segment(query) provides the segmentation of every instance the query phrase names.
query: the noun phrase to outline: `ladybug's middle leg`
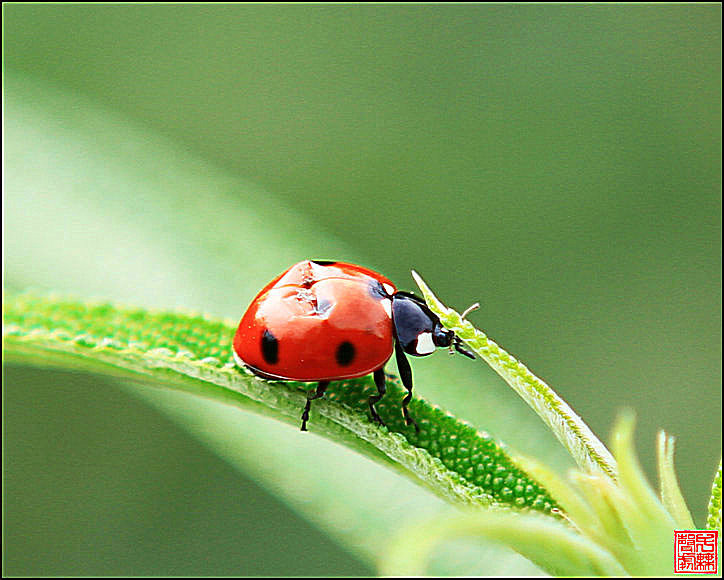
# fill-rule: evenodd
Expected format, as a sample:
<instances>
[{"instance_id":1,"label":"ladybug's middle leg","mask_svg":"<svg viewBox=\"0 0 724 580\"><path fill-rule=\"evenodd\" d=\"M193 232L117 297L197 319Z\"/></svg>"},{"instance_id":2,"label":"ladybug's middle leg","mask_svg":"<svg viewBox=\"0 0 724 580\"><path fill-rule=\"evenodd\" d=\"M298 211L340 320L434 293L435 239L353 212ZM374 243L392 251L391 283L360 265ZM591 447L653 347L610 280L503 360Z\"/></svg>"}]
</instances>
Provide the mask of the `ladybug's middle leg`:
<instances>
[{"instance_id":1,"label":"ladybug's middle leg","mask_svg":"<svg viewBox=\"0 0 724 580\"><path fill-rule=\"evenodd\" d=\"M312 394L307 393L307 399L305 407L302 416L302 422L301 431L307 431L306 424L309 418L309 413L311 406L311 401L315 399L321 398L324 394L330 382L331 381L319 381L316 391Z\"/></svg>"}]
</instances>

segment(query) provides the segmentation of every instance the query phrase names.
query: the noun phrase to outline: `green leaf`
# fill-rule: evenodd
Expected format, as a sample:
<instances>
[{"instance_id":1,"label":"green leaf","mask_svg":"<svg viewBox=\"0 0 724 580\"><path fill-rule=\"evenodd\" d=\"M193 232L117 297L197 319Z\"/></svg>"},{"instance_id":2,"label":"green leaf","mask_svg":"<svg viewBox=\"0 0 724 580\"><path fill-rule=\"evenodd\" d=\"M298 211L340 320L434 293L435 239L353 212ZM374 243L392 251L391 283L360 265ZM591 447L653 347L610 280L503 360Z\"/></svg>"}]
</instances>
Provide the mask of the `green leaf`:
<instances>
[{"instance_id":1,"label":"green leaf","mask_svg":"<svg viewBox=\"0 0 724 580\"><path fill-rule=\"evenodd\" d=\"M531 514L525 515L495 510L486 511L436 519L404 530L387 550L381 566L382 575L420 576L426 574L426 563L437 544L447 540L463 537L477 537L501 543L521 554L552 575L565 576L618 576L627 574L612 555L589 540L581 536L562 523Z\"/></svg>"},{"instance_id":2,"label":"green leaf","mask_svg":"<svg viewBox=\"0 0 724 580\"><path fill-rule=\"evenodd\" d=\"M666 435L665 431L660 431L658 435L657 446L659 479L661 500L676 523L677 529L695 529L694 521L681 492L675 472L674 463L675 437Z\"/></svg>"},{"instance_id":3,"label":"green leaf","mask_svg":"<svg viewBox=\"0 0 724 580\"><path fill-rule=\"evenodd\" d=\"M596 527L597 522L595 513L578 490L546 465L531 457L524 457L519 454L514 459L523 469L541 483L557 501L561 508L565 510L564 517L570 521L576 522L578 526L589 527Z\"/></svg>"},{"instance_id":4,"label":"green leaf","mask_svg":"<svg viewBox=\"0 0 724 580\"><path fill-rule=\"evenodd\" d=\"M620 416L614 429L613 442L612 446L619 465L621 486L634 501L637 507L635 516L642 521L647 521L650 525L659 524L674 529L674 522L669 514L664 511L661 503L648 483L634 451L633 441L634 419L633 413L625 413Z\"/></svg>"},{"instance_id":5,"label":"green leaf","mask_svg":"<svg viewBox=\"0 0 724 580\"><path fill-rule=\"evenodd\" d=\"M536 412L571 454L579 466L587 470L600 471L615 479L617 471L616 463L609 451L577 414L545 383L522 364L455 311L443 305L415 271L413 275L426 301L434 313L439 316L446 328L453 331L497 372Z\"/></svg>"},{"instance_id":6,"label":"green leaf","mask_svg":"<svg viewBox=\"0 0 724 580\"><path fill-rule=\"evenodd\" d=\"M720 540L721 542L722 524L721 500L722 494L722 465L720 460L719 466L712 485L712 490L707 512L707 529L712 530L718 530Z\"/></svg>"},{"instance_id":7,"label":"green leaf","mask_svg":"<svg viewBox=\"0 0 724 580\"><path fill-rule=\"evenodd\" d=\"M7 360L37 365L48 365L101 372L133 378L135 373L164 385L250 409L298 425L309 384L263 380L237 368L231 357L231 341L235 328L231 323L198 315L125 308L108 304L94 304L28 295L9 295L4 304L4 352ZM376 391L370 379L366 378L332 382L324 399L314 402L310 429L376 459L381 459L430 488L441 497L456 503L487 506L493 503L548 512L554 503L543 489L512 462L503 448L488 435L479 433L419 398L413 398L410 410L420 429L405 424L399 403L405 392L399 381L391 376L387 395L376 406L388 429L381 429L367 418L368 399Z\"/></svg>"},{"instance_id":8,"label":"green leaf","mask_svg":"<svg viewBox=\"0 0 724 580\"><path fill-rule=\"evenodd\" d=\"M521 514L494 508L482 512L436 518L402 531L386 553L383 571L420 575L426 573L426 563L434 552L435 546L443 541L461 537L492 538L518 552L551 574L573 576L607 575L668 576L673 572L673 541L675 524L663 503L658 499L641 471L633 446L633 414L625 413L618 418L613 435L615 456L619 466L620 477L616 481L602 473L587 473L576 471L570 473L573 487L547 468L530 458L517 459L554 492L568 510L565 523L533 514ZM668 449L662 457L671 456Z\"/></svg>"}]
</instances>

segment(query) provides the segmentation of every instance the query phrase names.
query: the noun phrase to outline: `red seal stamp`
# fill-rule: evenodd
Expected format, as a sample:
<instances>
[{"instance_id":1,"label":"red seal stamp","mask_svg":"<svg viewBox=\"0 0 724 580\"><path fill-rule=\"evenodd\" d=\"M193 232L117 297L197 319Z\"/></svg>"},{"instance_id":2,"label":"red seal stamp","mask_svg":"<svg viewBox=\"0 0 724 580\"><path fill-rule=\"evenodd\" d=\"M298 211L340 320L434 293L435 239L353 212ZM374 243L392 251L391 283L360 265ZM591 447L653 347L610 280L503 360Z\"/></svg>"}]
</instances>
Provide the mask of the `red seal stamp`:
<instances>
[{"instance_id":1,"label":"red seal stamp","mask_svg":"<svg viewBox=\"0 0 724 580\"><path fill-rule=\"evenodd\" d=\"M717 573L718 565L718 553L717 549L718 531L684 530L675 530L674 535L674 548L675 554L674 573Z\"/></svg>"}]
</instances>

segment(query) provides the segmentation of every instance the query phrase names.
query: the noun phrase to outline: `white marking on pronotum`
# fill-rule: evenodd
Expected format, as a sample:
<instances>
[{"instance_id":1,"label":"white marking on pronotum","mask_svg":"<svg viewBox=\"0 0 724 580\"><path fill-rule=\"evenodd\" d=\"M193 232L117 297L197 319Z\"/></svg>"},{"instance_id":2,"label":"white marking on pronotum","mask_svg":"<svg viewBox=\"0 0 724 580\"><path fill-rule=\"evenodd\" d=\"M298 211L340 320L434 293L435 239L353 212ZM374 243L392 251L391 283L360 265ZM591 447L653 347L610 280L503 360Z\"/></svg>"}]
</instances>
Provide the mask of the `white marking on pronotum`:
<instances>
[{"instance_id":1,"label":"white marking on pronotum","mask_svg":"<svg viewBox=\"0 0 724 580\"><path fill-rule=\"evenodd\" d=\"M383 283L383 286L388 295L392 296L395 292L395 288L392 286L386 283Z\"/></svg>"},{"instance_id":2,"label":"white marking on pronotum","mask_svg":"<svg viewBox=\"0 0 724 580\"><path fill-rule=\"evenodd\" d=\"M381 301L386 313L389 318L392 318L392 300L388 299L384 299Z\"/></svg>"},{"instance_id":3,"label":"white marking on pronotum","mask_svg":"<svg viewBox=\"0 0 724 580\"><path fill-rule=\"evenodd\" d=\"M426 355L430 354L436 350L436 347L433 341L431 332L423 332L418 335L415 349L418 355Z\"/></svg>"}]
</instances>

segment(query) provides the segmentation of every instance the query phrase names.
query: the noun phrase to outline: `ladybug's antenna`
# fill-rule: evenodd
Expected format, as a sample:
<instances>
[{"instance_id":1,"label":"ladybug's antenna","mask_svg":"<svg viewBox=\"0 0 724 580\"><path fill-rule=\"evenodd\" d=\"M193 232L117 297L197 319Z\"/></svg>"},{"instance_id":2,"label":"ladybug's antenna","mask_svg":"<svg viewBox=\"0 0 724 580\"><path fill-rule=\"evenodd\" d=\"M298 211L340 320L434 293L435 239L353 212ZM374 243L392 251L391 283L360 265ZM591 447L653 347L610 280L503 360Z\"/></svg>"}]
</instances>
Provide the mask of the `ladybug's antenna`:
<instances>
[{"instance_id":1,"label":"ladybug's antenna","mask_svg":"<svg viewBox=\"0 0 724 580\"><path fill-rule=\"evenodd\" d=\"M480 304L477 302L470 306L462 313L461 318L464 321L466 317L469 313L474 311L480 308Z\"/></svg>"}]
</instances>

